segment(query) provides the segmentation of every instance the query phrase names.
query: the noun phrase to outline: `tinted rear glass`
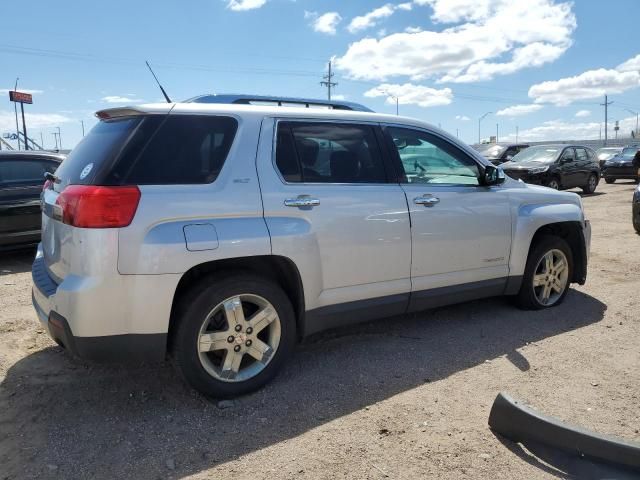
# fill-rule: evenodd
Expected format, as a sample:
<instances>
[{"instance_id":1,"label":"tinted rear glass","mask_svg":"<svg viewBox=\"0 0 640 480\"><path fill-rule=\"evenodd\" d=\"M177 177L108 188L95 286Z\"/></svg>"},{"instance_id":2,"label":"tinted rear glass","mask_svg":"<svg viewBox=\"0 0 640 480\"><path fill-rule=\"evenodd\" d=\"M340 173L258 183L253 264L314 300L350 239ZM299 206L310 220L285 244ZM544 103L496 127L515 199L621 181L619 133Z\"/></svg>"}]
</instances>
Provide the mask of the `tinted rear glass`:
<instances>
[{"instance_id":1,"label":"tinted rear glass","mask_svg":"<svg viewBox=\"0 0 640 480\"><path fill-rule=\"evenodd\" d=\"M140 116L99 122L71 153L55 174L62 180L56 189L60 190L68 184L91 184L112 185L135 184L190 184L211 183L217 178L233 142L237 128L237 120L227 117L173 114Z\"/></svg>"},{"instance_id":2,"label":"tinted rear glass","mask_svg":"<svg viewBox=\"0 0 640 480\"><path fill-rule=\"evenodd\" d=\"M143 117L134 117L108 121L100 121L72 151L55 173L61 179L60 184L56 186L56 190L60 190L69 184L92 184L100 171L109 166L114 158L120 151L131 133L141 121Z\"/></svg>"},{"instance_id":3,"label":"tinted rear glass","mask_svg":"<svg viewBox=\"0 0 640 480\"><path fill-rule=\"evenodd\" d=\"M33 160L17 159L15 160L0 160L0 184L28 184L39 185L44 183L44 176L45 172L54 172L56 168L56 164L52 162Z\"/></svg>"},{"instance_id":4,"label":"tinted rear glass","mask_svg":"<svg viewBox=\"0 0 640 480\"><path fill-rule=\"evenodd\" d=\"M168 116L158 128L146 128L145 124L140 125L122 154L110 172L103 181L110 184L200 184L213 182L221 171L234 139L237 128L237 121L229 117L173 114ZM150 135L150 140L144 143Z\"/></svg>"}]
</instances>

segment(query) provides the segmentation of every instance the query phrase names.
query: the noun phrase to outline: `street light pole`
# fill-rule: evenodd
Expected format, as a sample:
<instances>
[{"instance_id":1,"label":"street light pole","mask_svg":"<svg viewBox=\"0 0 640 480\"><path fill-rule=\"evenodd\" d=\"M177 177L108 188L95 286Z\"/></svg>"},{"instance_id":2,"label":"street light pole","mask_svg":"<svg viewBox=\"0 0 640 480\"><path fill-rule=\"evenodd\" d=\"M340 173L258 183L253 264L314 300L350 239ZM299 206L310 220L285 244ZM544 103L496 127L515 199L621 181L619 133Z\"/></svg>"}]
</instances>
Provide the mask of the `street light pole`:
<instances>
[{"instance_id":1,"label":"street light pole","mask_svg":"<svg viewBox=\"0 0 640 480\"><path fill-rule=\"evenodd\" d=\"M60 127L56 127L58 131L59 147L60 151L62 149L61 134Z\"/></svg>"},{"instance_id":2,"label":"street light pole","mask_svg":"<svg viewBox=\"0 0 640 480\"><path fill-rule=\"evenodd\" d=\"M639 117L639 113L629 109L624 109L628 112L636 115L636 125L635 134L637 137L638 133L640 133L638 129L639 125L638 123Z\"/></svg>"},{"instance_id":3,"label":"street light pole","mask_svg":"<svg viewBox=\"0 0 640 480\"><path fill-rule=\"evenodd\" d=\"M488 115L492 113L493 112L486 112L485 114L478 118L478 144L482 143L481 142L481 121Z\"/></svg>"}]
</instances>

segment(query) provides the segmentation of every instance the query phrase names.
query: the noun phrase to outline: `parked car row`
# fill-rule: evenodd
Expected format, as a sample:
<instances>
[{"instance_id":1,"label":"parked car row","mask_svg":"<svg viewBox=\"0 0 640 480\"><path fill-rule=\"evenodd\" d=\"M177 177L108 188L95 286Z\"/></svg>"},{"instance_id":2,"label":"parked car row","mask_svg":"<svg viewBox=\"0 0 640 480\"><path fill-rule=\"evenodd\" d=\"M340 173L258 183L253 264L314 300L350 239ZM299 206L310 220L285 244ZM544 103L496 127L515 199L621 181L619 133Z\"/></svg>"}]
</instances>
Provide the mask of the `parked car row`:
<instances>
[{"instance_id":1,"label":"parked car row","mask_svg":"<svg viewBox=\"0 0 640 480\"><path fill-rule=\"evenodd\" d=\"M41 216L40 200L45 172L54 173L65 156L39 151L28 151L24 152L2 151L0 155L0 251L23 247L30 245L36 245L40 240Z\"/></svg>"}]
</instances>

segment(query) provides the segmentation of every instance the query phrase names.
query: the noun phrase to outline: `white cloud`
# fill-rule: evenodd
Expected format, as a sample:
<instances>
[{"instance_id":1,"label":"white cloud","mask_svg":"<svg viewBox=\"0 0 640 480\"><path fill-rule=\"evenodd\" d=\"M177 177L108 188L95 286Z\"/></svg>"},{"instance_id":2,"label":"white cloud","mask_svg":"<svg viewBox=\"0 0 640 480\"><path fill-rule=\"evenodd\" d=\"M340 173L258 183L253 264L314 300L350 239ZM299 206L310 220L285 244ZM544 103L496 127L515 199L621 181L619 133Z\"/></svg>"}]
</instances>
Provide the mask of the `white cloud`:
<instances>
[{"instance_id":1,"label":"white cloud","mask_svg":"<svg viewBox=\"0 0 640 480\"><path fill-rule=\"evenodd\" d=\"M575 117L579 118L586 117L587 117L591 115L591 111L587 110L578 110L580 111L576 112Z\"/></svg>"},{"instance_id":2,"label":"white cloud","mask_svg":"<svg viewBox=\"0 0 640 480\"><path fill-rule=\"evenodd\" d=\"M115 103L119 104L126 103L138 103L143 102L143 100L135 98L124 96L106 96L101 98L101 100L107 103Z\"/></svg>"},{"instance_id":3,"label":"white cloud","mask_svg":"<svg viewBox=\"0 0 640 480\"><path fill-rule=\"evenodd\" d=\"M640 71L629 71L623 72L613 69L600 69L586 71L578 75L557 80L543 82L530 87L528 94L536 103L550 103L561 106L568 105L577 100L602 97L606 94L620 94L627 90L640 86Z\"/></svg>"},{"instance_id":4,"label":"white cloud","mask_svg":"<svg viewBox=\"0 0 640 480\"><path fill-rule=\"evenodd\" d=\"M410 2L405 2L407 3L403 3L396 5L396 9L401 10L407 11L411 11L413 7L413 4Z\"/></svg>"},{"instance_id":5,"label":"white cloud","mask_svg":"<svg viewBox=\"0 0 640 480\"><path fill-rule=\"evenodd\" d=\"M364 93L365 97L387 97L386 102L394 105L396 101L394 97L398 97L398 104L415 104L422 107L429 107L447 105L451 103L453 98L453 92L450 88L436 89L419 85L414 85L409 82L404 84L383 84Z\"/></svg>"},{"instance_id":6,"label":"white cloud","mask_svg":"<svg viewBox=\"0 0 640 480\"><path fill-rule=\"evenodd\" d=\"M260 8L266 4L267 0L227 0L227 8L233 11L245 11Z\"/></svg>"},{"instance_id":7,"label":"white cloud","mask_svg":"<svg viewBox=\"0 0 640 480\"><path fill-rule=\"evenodd\" d=\"M405 33L418 33L422 31L422 29L423 28L410 26L405 28Z\"/></svg>"},{"instance_id":8,"label":"white cloud","mask_svg":"<svg viewBox=\"0 0 640 480\"><path fill-rule=\"evenodd\" d=\"M464 115L456 115L455 118L456 120L463 121L468 121L471 119L468 116Z\"/></svg>"},{"instance_id":9,"label":"white cloud","mask_svg":"<svg viewBox=\"0 0 640 480\"><path fill-rule=\"evenodd\" d=\"M600 138L600 129L602 125L602 139L604 136L604 129L603 124L596 122L585 122L573 123L560 120L551 120L529 129L520 130L518 136L518 141L543 141L566 140L596 140ZM635 127L636 116L620 119L620 126L619 137L628 137L630 133ZM501 135L501 140L506 141L511 141L515 140L515 132ZM613 138L615 121L609 122L609 138Z\"/></svg>"},{"instance_id":10,"label":"white cloud","mask_svg":"<svg viewBox=\"0 0 640 480\"><path fill-rule=\"evenodd\" d=\"M617 67L616 66L616 70L623 72L628 71L636 71L640 70L640 53L634 57L624 62Z\"/></svg>"},{"instance_id":11,"label":"white cloud","mask_svg":"<svg viewBox=\"0 0 640 480\"><path fill-rule=\"evenodd\" d=\"M534 67L554 61L568 49L572 42L571 36L576 27L576 20L572 10L572 3L555 0L530 0L526 2L517 0L414 0L415 5L426 5L433 8L432 20L439 23L454 23L450 27L442 30L407 31L389 35L380 39L366 38L354 42L336 62L337 66L352 78L368 80L383 80L397 76L406 76L413 80L437 77L440 81L459 82L471 82L490 79L497 75L509 74L525 68ZM369 26L363 19L360 24Z\"/></svg>"},{"instance_id":12,"label":"white cloud","mask_svg":"<svg viewBox=\"0 0 640 480\"><path fill-rule=\"evenodd\" d=\"M396 9L396 6L392 4L386 4L367 13L365 15L354 17L349 24L347 28L350 33L356 33L362 30L375 26L379 20L391 16Z\"/></svg>"},{"instance_id":13,"label":"white cloud","mask_svg":"<svg viewBox=\"0 0 640 480\"><path fill-rule=\"evenodd\" d=\"M342 18L337 12L328 12L320 15L316 12L311 12L305 11L305 18L311 19L311 25L314 31L331 35L335 35L337 25L341 22Z\"/></svg>"},{"instance_id":14,"label":"white cloud","mask_svg":"<svg viewBox=\"0 0 640 480\"><path fill-rule=\"evenodd\" d=\"M64 115L57 114L37 113L33 113L25 112L25 118L27 126L27 129L57 126L64 123L70 122L74 120ZM15 129L15 117L13 111L0 111L0 131L4 132L9 131L13 132Z\"/></svg>"},{"instance_id":15,"label":"white cloud","mask_svg":"<svg viewBox=\"0 0 640 480\"><path fill-rule=\"evenodd\" d=\"M542 105L532 104L527 104L523 105L516 105L505 108L498 111L496 113L497 116L508 116L510 117L527 115L527 114L535 112L543 108Z\"/></svg>"}]
</instances>

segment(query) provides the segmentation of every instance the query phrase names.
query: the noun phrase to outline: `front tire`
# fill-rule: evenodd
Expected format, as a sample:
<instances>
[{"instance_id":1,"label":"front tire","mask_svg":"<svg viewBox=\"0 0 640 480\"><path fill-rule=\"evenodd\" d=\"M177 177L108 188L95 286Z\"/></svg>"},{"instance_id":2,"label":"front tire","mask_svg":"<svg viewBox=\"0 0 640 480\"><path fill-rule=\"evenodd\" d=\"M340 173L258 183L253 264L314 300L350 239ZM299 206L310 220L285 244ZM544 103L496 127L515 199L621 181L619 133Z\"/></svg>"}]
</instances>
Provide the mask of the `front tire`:
<instances>
[{"instance_id":1,"label":"front tire","mask_svg":"<svg viewBox=\"0 0 640 480\"><path fill-rule=\"evenodd\" d=\"M546 182L546 186L555 190L560 190L560 185L559 181L555 178L551 178L550 180Z\"/></svg>"},{"instance_id":2,"label":"front tire","mask_svg":"<svg viewBox=\"0 0 640 480\"><path fill-rule=\"evenodd\" d=\"M605 181L607 184L611 184L615 183L616 179L615 178L611 178L605 177Z\"/></svg>"},{"instance_id":3,"label":"front tire","mask_svg":"<svg viewBox=\"0 0 640 480\"><path fill-rule=\"evenodd\" d=\"M182 299L174 341L173 356L181 374L192 387L209 397L220 398L235 397L259 389L271 380L290 356L295 346L295 316L289 299L283 290L276 284L260 277L248 274L231 274L221 277L212 275L204 278Z\"/></svg>"},{"instance_id":4,"label":"front tire","mask_svg":"<svg viewBox=\"0 0 640 480\"><path fill-rule=\"evenodd\" d=\"M548 308L561 304L568 292L573 272L573 258L571 249L564 239L550 235L545 235L537 240L530 250L520 290L516 298L516 302L521 309L536 310Z\"/></svg>"},{"instance_id":5,"label":"front tire","mask_svg":"<svg viewBox=\"0 0 640 480\"><path fill-rule=\"evenodd\" d=\"M582 189L585 194L593 194L595 191L598 184L598 179L596 175L595 174L591 174L588 179L587 185L585 185Z\"/></svg>"}]
</instances>

